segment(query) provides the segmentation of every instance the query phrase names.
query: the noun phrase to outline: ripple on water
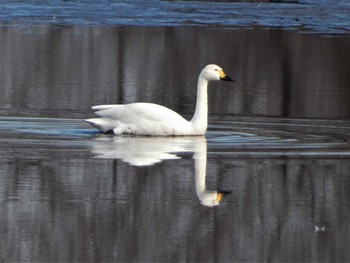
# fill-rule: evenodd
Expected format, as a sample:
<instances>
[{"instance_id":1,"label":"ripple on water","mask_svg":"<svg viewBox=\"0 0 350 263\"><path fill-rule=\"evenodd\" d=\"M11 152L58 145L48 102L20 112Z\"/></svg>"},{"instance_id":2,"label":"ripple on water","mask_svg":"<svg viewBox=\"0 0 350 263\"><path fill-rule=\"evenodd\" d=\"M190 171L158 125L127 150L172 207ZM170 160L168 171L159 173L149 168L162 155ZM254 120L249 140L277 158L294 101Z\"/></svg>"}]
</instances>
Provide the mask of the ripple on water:
<instances>
[{"instance_id":1,"label":"ripple on water","mask_svg":"<svg viewBox=\"0 0 350 263\"><path fill-rule=\"evenodd\" d=\"M212 154L225 154L239 158L254 157L254 158L261 157L265 158L287 156L294 157L308 157L345 158L350 156L350 126L347 121L339 120L321 120L299 119L267 118L252 118L248 119L233 121L213 121L209 127L208 138L208 144Z\"/></svg>"},{"instance_id":2,"label":"ripple on water","mask_svg":"<svg viewBox=\"0 0 350 263\"><path fill-rule=\"evenodd\" d=\"M113 1L107 4L103 4L93 1L82 4L78 1L67 1L59 0L51 2L45 1L45 5L40 1L22 1L8 1L2 5L0 12L0 26L13 26L26 28L28 24L38 25L43 24L49 24L58 26L71 25L117 25L150 26L199 25L215 26L219 25L231 28L257 25L276 28L305 28L314 32L329 34L336 34L347 33L350 28L348 21L350 8L346 1L334 1L330 4L326 1L315 1L311 0L297 1L276 1L272 3L250 3L250 1L234 1L230 3L219 1L204 2L200 1L192 1L188 2L180 1Z\"/></svg>"},{"instance_id":3,"label":"ripple on water","mask_svg":"<svg viewBox=\"0 0 350 263\"><path fill-rule=\"evenodd\" d=\"M339 120L317 120L270 118L257 118L235 119L228 117L223 120L211 120L206 136L208 148L208 155L223 158L227 156L231 158L277 158L281 157L302 158L306 157L321 158L350 158L350 125L347 121ZM38 149L44 149L48 151L65 149L72 152L90 151L92 147L103 149L103 147L111 147L110 142L114 141L112 136L102 135L96 136L96 130L80 120L72 119L30 118L0 118L0 149L7 151L16 148L16 152ZM182 152L179 142L173 138L169 138L170 148L176 149L168 152ZM184 151L191 151L190 147L183 147ZM149 140L160 140L150 136ZM181 140L180 145L185 141Z\"/></svg>"}]
</instances>

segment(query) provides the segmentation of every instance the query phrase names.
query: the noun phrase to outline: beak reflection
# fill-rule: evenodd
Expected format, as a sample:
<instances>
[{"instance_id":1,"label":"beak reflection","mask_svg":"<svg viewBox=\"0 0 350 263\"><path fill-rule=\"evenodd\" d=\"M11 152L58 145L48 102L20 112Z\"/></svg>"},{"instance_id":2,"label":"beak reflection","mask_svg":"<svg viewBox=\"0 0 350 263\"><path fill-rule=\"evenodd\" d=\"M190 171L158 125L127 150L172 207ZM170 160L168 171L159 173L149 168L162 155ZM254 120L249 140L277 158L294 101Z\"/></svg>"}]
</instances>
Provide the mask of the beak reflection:
<instances>
[{"instance_id":1,"label":"beak reflection","mask_svg":"<svg viewBox=\"0 0 350 263\"><path fill-rule=\"evenodd\" d=\"M92 152L96 158L111 159L120 159L133 166L147 166L154 165L163 161L164 160L177 159L181 158L176 153L194 152L195 178L195 188L197 197L202 205L211 207L219 205L223 198L228 192L207 189L206 184L207 145L206 137L187 137L175 138L171 137L167 138L137 137L126 137L116 136L112 137L108 136L101 136L93 139Z\"/></svg>"}]
</instances>

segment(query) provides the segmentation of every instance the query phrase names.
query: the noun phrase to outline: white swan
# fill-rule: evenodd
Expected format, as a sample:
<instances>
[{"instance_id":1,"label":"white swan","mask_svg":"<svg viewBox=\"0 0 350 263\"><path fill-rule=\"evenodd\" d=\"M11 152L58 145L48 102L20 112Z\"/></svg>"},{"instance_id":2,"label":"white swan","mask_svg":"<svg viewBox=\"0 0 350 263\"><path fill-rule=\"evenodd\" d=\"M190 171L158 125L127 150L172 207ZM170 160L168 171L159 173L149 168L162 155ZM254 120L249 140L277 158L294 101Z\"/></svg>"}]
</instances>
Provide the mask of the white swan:
<instances>
[{"instance_id":1,"label":"white swan","mask_svg":"<svg viewBox=\"0 0 350 263\"><path fill-rule=\"evenodd\" d=\"M144 166L153 165L164 160L180 159L177 153L192 152L194 151L194 139L203 137L165 137L157 138L153 137L117 136L110 137L108 136L96 136L92 141L92 147L91 151L95 158L112 159L120 159L129 164L135 166Z\"/></svg>"},{"instance_id":2,"label":"white swan","mask_svg":"<svg viewBox=\"0 0 350 263\"><path fill-rule=\"evenodd\" d=\"M206 186L206 176L207 154L207 143L205 138L199 137L195 142L194 156L195 164L195 178L196 194L202 205L210 207L219 205L221 201L223 196L229 192L225 191L209 190Z\"/></svg>"},{"instance_id":3,"label":"white swan","mask_svg":"<svg viewBox=\"0 0 350 263\"><path fill-rule=\"evenodd\" d=\"M207 129L208 108L207 97L207 91L208 81L217 80L233 81L230 77L226 76L221 67L211 64L203 68L198 78L197 91L197 98L195 112L191 121L187 121L177 113L163 106L151 103L134 103L122 105L100 105L91 107L101 118L86 119L85 121L97 128L104 133L112 131L116 135L126 134L160 136L195 135L204 135Z\"/></svg>"},{"instance_id":4,"label":"white swan","mask_svg":"<svg viewBox=\"0 0 350 263\"><path fill-rule=\"evenodd\" d=\"M195 188L197 197L202 205L211 207L219 205L222 199L230 191L220 191L208 189L206 186L207 142L205 136L173 137L164 137L160 138L150 137L135 137L127 136L101 137L97 136L92 141L92 147L91 151L96 158L120 159L129 164L135 166L144 166L153 165L161 162L165 160L179 159L178 153L194 152L195 176ZM185 177L185 174L180 175Z\"/></svg>"}]
</instances>

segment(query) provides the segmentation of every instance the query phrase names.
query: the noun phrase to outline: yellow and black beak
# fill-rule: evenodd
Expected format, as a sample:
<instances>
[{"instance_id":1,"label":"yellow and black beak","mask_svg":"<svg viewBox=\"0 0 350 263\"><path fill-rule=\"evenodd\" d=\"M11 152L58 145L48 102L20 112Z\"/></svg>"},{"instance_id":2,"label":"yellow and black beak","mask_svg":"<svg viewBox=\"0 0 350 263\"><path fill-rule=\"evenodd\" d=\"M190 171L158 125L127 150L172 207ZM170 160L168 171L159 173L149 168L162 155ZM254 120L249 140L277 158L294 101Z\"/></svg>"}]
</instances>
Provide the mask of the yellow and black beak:
<instances>
[{"instance_id":1,"label":"yellow and black beak","mask_svg":"<svg viewBox=\"0 0 350 263\"><path fill-rule=\"evenodd\" d=\"M219 204L222 199L223 194L220 192L218 192L216 198L216 200Z\"/></svg>"},{"instance_id":2,"label":"yellow and black beak","mask_svg":"<svg viewBox=\"0 0 350 263\"><path fill-rule=\"evenodd\" d=\"M220 203L220 202L224 196L226 196L232 193L232 191L219 191L217 192L216 201Z\"/></svg>"},{"instance_id":3,"label":"yellow and black beak","mask_svg":"<svg viewBox=\"0 0 350 263\"><path fill-rule=\"evenodd\" d=\"M233 81L235 80L225 74L223 70L219 70L218 73L219 71L220 78L221 80L228 81Z\"/></svg>"}]
</instances>

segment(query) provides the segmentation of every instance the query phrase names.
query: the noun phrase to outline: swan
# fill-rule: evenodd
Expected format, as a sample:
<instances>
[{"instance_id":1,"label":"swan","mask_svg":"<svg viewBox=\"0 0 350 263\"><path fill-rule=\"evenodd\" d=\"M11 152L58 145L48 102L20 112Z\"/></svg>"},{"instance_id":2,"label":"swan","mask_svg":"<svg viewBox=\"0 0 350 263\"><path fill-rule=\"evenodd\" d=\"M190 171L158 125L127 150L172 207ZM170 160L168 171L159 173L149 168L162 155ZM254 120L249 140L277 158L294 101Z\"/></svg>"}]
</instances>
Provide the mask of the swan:
<instances>
[{"instance_id":1,"label":"swan","mask_svg":"<svg viewBox=\"0 0 350 263\"><path fill-rule=\"evenodd\" d=\"M202 205L206 206L211 207L219 205L224 195L226 195L227 191L223 191L211 190L207 189L206 184L206 176L207 154L207 142L205 137L199 137L195 142L194 152L195 168L195 182L196 194Z\"/></svg>"},{"instance_id":2,"label":"swan","mask_svg":"<svg viewBox=\"0 0 350 263\"><path fill-rule=\"evenodd\" d=\"M192 119L189 122L177 113L161 105L150 103L138 103L106 105L99 105L91 107L100 118L92 118L84 120L104 133L111 132L116 135L120 135L127 134L132 135L167 136L204 135L207 129L208 110L207 93L208 82L217 80L232 81L234 80L226 75L223 70L219 65L209 64L203 68L198 78L197 89L197 97L195 111Z\"/></svg>"},{"instance_id":3,"label":"swan","mask_svg":"<svg viewBox=\"0 0 350 263\"><path fill-rule=\"evenodd\" d=\"M154 165L165 160L172 160L182 158L178 155L181 153L194 152L195 189L196 195L201 204L205 206L211 207L219 205L223 198L232 192L228 191L222 191L207 188L206 184L207 150L207 141L205 136L201 136L161 137L162 138L155 137L117 136L110 137L102 136L97 136L92 140L91 151L95 158L112 159L119 159L133 166L145 166Z\"/></svg>"},{"instance_id":4,"label":"swan","mask_svg":"<svg viewBox=\"0 0 350 263\"><path fill-rule=\"evenodd\" d=\"M202 138L202 136L190 137L181 136L177 137L155 137L147 136L149 137L123 136L103 137L97 136L92 140L92 145L91 152L95 158L112 159L119 159L133 166L145 166L154 165L165 160L181 159L176 153L194 152L193 143L194 145L194 138Z\"/></svg>"}]
</instances>

